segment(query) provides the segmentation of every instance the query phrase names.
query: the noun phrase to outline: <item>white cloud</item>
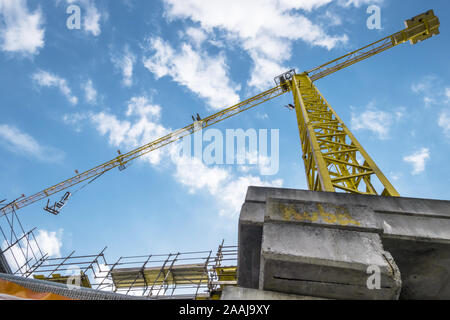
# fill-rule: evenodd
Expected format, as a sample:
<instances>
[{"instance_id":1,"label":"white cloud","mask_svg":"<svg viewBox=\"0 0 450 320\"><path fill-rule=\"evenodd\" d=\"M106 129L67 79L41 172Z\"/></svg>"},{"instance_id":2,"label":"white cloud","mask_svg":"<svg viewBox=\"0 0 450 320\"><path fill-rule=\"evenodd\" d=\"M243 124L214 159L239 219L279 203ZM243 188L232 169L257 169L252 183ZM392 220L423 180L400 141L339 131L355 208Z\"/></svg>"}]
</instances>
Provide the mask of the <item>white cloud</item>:
<instances>
[{"instance_id":1,"label":"white cloud","mask_svg":"<svg viewBox=\"0 0 450 320\"><path fill-rule=\"evenodd\" d=\"M440 78L434 75L428 75L423 77L421 81L413 83L411 86L411 89L414 93L423 95L423 99L425 107L428 108L433 105L438 106L448 105L450 102L450 87L445 86ZM443 130L446 135L450 137L450 114L449 109L445 108L440 112L437 123Z\"/></svg>"},{"instance_id":2,"label":"white cloud","mask_svg":"<svg viewBox=\"0 0 450 320\"><path fill-rule=\"evenodd\" d=\"M95 6L93 2L89 2L88 6L86 8L86 15L84 23L84 29L88 32L92 33L94 36L98 36L101 34L100 21L101 16L98 10Z\"/></svg>"},{"instance_id":3,"label":"white cloud","mask_svg":"<svg viewBox=\"0 0 450 320\"><path fill-rule=\"evenodd\" d=\"M329 26L337 26L342 25L342 18L337 14L329 10L327 10L324 15L322 19L326 20Z\"/></svg>"},{"instance_id":4,"label":"white cloud","mask_svg":"<svg viewBox=\"0 0 450 320\"><path fill-rule=\"evenodd\" d=\"M434 75L426 75L420 82L416 82L411 85L411 89L414 93L423 95L423 99L425 107L428 108L433 105L438 106L446 106L440 113L437 123L443 130L446 135L450 137L450 114L449 110L446 105L450 104L450 87L445 86L440 78Z\"/></svg>"},{"instance_id":5,"label":"white cloud","mask_svg":"<svg viewBox=\"0 0 450 320\"><path fill-rule=\"evenodd\" d=\"M43 21L42 12L38 9L33 12L29 11L26 0L0 0L0 29L1 49L7 52L16 52L24 54L29 54L33 55L38 53L39 49L43 48L45 44L44 40L45 30L42 25Z\"/></svg>"},{"instance_id":6,"label":"white cloud","mask_svg":"<svg viewBox=\"0 0 450 320\"><path fill-rule=\"evenodd\" d=\"M180 157L172 156L172 160L176 166L176 170L174 174L175 179L180 183L190 188L190 192L192 193L205 188L211 194L216 194L219 188L229 177L229 173L227 170L215 167L208 167L204 165L202 161L196 158L186 157Z\"/></svg>"},{"instance_id":7,"label":"white cloud","mask_svg":"<svg viewBox=\"0 0 450 320\"><path fill-rule=\"evenodd\" d=\"M428 96L424 96L423 99L424 104L426 108L432 107L430 106L436 103L435 99L432 98Z\"/></svg>"},{"instance_id":8,"label":"white cloud","mask_svg":"<svg viewBox=\"0 0 450 320\"><path fill-rule=\"evenodd\" d=\"M389 175L391 180L394 181L398 181L402 176L402 174L400 173L394 172L390 172L390 174Z\"/></svg>"},{"instance_id":9,"label":"white cloud","mask_svg":"<svg viewBox=\"0 0 450 320\"><path fill-rule=\"evenodd\" d=\"M71 90L68 86L66 80L60 77L50 73L46 71L41 70L32 75L32 79L41 87L56 87L64 94L71 104L76 105L78 102L78 98L72 94Z\"/></svg>"},{"instance_id":10,"label":"white cloud","mask_svg":"<svg viewBox=\"0 0 450 320\"><path fill-rule=\"evenodd\" d=\"M191 27L186 30L186 36L193 42L196 47L200 47L203 42L208 38L207 34L201 29L199 28L195 28Z\"/></svg>"},{"instance_id":11,"label":"white cloud","mask_svg":"<svg viewBox=\"0 0 450 320\"><path fill-rule=\"evenodd\" d=\"M268 186L282 186L283 180L266 181L257 176L250 175L242 176L235 176L231 170L218 166L207 166L200 160L189 155L182 155L182 144L174 143L170 145L152 152L142 158L145 161L154 166L159 165L164 158L164 165L169 165L174 179L189 190L190 194L199 192L208 194L216 201L219 214L233 218L236 217L245 198L246 189L249 185ZM92 123L100 134L108 138L110 144L116 148L124 148L126 153L133 148L141 146L164 136L173 130L166 128L160 123L161 117L161 107L154 104L145 96L136 96L129 100L123 119L106 112L67 115L64 117L66 122L76 126L81 122L87 120ZM263 172L271 164L269 158L260 157L252 160L259 161L257 166L251 169L259 169ZM258 155L248 155L248 158L253 157Z\"/></svg>"},{"instance_id":12,"label":"white cloud","mask_svg":"<svg viewBox=\"0 0 450 320\"><path fill-rule=\"evenodd\" d=\"M60 251L62 246L62 239L61 241L63 230L61 229L57 232L51 232L44 230L39 230L36 236L36 240L41 250L44 254L47 253L51 257L58 257L62 255Z\"/></svg>"},{"instance_id":13,"label":"white cloud","mask_svg":"<svg viewBox=\"0 0 450 320\"><path fill-rule=\"evenodd\" d=\"M122 0L121 2L126 6L127 10L132 11L134 9L134 5L133 0Z\"/></svg>"},{"instance_id":14,"label":"white cloud","mask_svg":"<svg viewBox=\"0 0 450 320\"><path fill-rule=\"evenodd\" d=\"M12 272L19 272L23 273L27 271L26 261L32 256L31 251L29 257L25 257L26 253L24 253L18 245L12 247L7 250L9 243L5 240L1 243L1 248L4 256ZM26 248L27 243L26 245L25 241L21 241L19 244ZM35 245L32 249L34 250Z\"/></svg>"},{"instance_id":15,"label":"white cloud","mask_svg":"<svg viewBox=\"0 0 450 320\"><path fill-rule=\"evenodd\" d=\"M75 113L71 114L67 114L62 117L62 120L65 124L73 126L76 132L81 132L82 126L82 122L89 117L88 116L88 115L84 113Z\"/></svg>"},{"instance_id":16,"label":"white cloud","mask_svg":"<svg viewBox=\"0 0 450 320\"><path fill-rule=\"evenodd\" d=\"M271 181L263 181L260 177L254 176L243 176L234 179L225 184L221 190L220 194L218 196L218 201L220 201L222 208L219 213L223 216L235 217L239 214L241 207L245 201L245 197L249 186L274 187L282 187L283 183L283 180L279 179Z\"/></svg>"},{"instance_id":17,"label":"white cloud","mask_svg":"<svg viewBox=\"0 0 450 320\"><path fill-rule=\"evenodd\" d=\"M39 230L35 238L29 237L28 241L24 238L8 250L4 252L4 255L13 272L17 271L24 272L29 271L27 268L27 262L29 267L36 262L35 258L40 259L40 251L43 255L47 254L50 257L60 257L61 255L62 239L61 241L63 230L61 229L57 232L51 232L44 230ZM1 249L5 250L8 246L6 239L1 245ZM17 234L19 240L23 235Z\"/></svg>"},{"instance_id":18,"label":"white cloud","mask_svg":"<svg viewBox=\"0 0 450 320\"><path fill-rule=\"evenodd\" d=\"M432 81L436 79L435 78L434 76L426 76L422 81L413 83L411 86L411 90L415 93L428 93L432 86Z\"/></svg>"},{"instance_id":19,"label":"white cloud","mask_svg":"<svg viewBox=\"0 0 450 320\"><path fill-rule=\"evenodd\" d=\"M239 165L237 169L241 172L247 173L251 171L258 171L262 175L272 175L274 170L272 167L274 160L267 156L262 155L257 152L250 152L247 150L245 150L245 163L248 163L248 165Z\"/></svg>"},{"instance_id":20,"label":"white cloud","mask_svg":"<svg viewBox=\"0 0 450 320\"><path fill-rule=\"evenodd\" d=\"M246 189L249 185L270 186L282 186L282 180L266 181L257 176L248 175L239 177L234 175L230 170L216 166L207 166L200 160L194 157L181 155L182 146L177 143L149 153L144 159L151 165L158 165L164 157L164 163L173 165L173 176L176 181L187 188L190 193L205 192L213 197L218 206L221 215L232 217L236 217L245 197ZM108 137L109 143L115 147L129 149L141 146L163 136L171 131L160 124L161 107L153 104L145 97L134 97L129 101L125 115L126 119L120 119L116 116L105 112L91 113L87 116L96 127L100 134ZM264 159L260 159L260 169L263 170L268 164ZM81 121L83 117L78 117Z\"/></svg>"},{"instance_id":21,"label":"white cloud","mask_svg":"<svg viewBox=\"0 0 450 320\"><path fill-rule=\"evenodd\" d=\"M277 75L279 75L286 71L288 68L280 64L276 61L272 59L269 59L255 51L256 52L250 52L253 62L253 67L251 76L248 84L260 90L265 89L269 84L273 84L273 80L268 80L273 78Z\"/></svg>"},{"instance_id":22,"label":"white cloud","mask_svg":"<svg viewBox=\"0 0 450 320\"><path fill-rule=\"evenodd\" d=\"M82 13L83 23L83 30L88 33L90 33L95 36L99 36L101 33L100 19L103 18L95 4L95 1L91 0L67 0L67 3L74 4L81 4L84 8L84 12Z\"/></svg>"},{"instance_id":23,"label":"white cloud","mask_svg":"<svg viewBox=\"0 0 450 320\"><path fill-rule=\"evenodd\" d=\"M97 129L101 135L109 135L109 143L112 145L116 145L120 146L124 141L129 130L131 126L130 122L118 120L116 116L103 112L91 114L90 120L95 124Z\"/></svg>"},{"instance_id":24,"label":"white cloud","mask_svg":"<svg viewBox=\"0 0 450 320\"><path fill-rule=\"evenodd\" d=\"M395 118L392 117L392 114L379 110L375 107L373 101L367 106L366 110L358 113L352 113L351 122L351 126L352 130L368 130L373 132L377 134L380 139L387 139L389 134L390 128L395 121L400 119L403 115L403 109L398 109L395 114Z\"/></svg>"},{"instance_id":25,"label":"white cloud","mask_svg":"<svg viewBox=\"0 0 450 320\"><path fill-rule=\"evenodd\" d=\"M213 109L219 110L225 107L234 105L240 100L239 96L236 92L241 88L238 86L233 86L228 77L228 68L226 64L224 55L220 53L217 57L212 57L201 51L196 51L187 43L182 44L181 49L177 50L174 49L160 38L153 38L149 40L150 46L155 53L151 56L144 59L144 65L149 70L158 78L169 76L175 81L188 88L202 98L206 99L209 106Z\"/></svg>"},{"instance_id":26,"label":"white cloud","mask_svg":"<svg viewBox=\"0 0 450 320\"><path fill-rule=\"evenodd\" d=\"M443 111L440 115L438 121L439 126L443 129L445 134L449 136L450 136L450 112L446 111Z\"/></svg>"},{"instance_id":27,"label":"white cloud","mask_svg":"<svg viewBox=\"0 0 450 320\"><path fill-rule=\"evenodd\" d=\"M7 125L0 125L0 136L3 141L8 143L14 149L18 149L26 153L31 154L41 154L42 149L38 143L30 136L21 132L17 128Z\"/></svg>"},{"instance_id":28,"label":"white cloud","mask_svg":"<svg viewBox=\"0 0 450 320\"><path fill-rule=\"evenodd\" d=\"M415 175L422 173L425 169L426 163L426 161L430 159L430 152L428 148L424 148L419 151L411 155L404 157L404 161L412 164L413 165L413 169L412 174Z\"/></svg>"},{"instance_id":29,"label":"white cloud","mask_svg":"<svg viewBox=\"0 0 450 320\"><path fill-rule=\"evenodd\" d=\"M82 87L85 92L85 98L88 103L93 104L95 105L97 102L97 98L98 94L96 90L93 85L93 83L91 79L89 79L86 83L82 85Z\"/></svg>"},{"instance_id":30,"label":"white cloud","mask_svg":"<svg viewBox=\"0 0 450 320\"><path fill-rule=\"evenodd\" d=\"M150 101L145 97L142 96L138 97L133 97L128 103L126 115L129 116L136 115L142 117L147 117L147 116L151 117L155 120L160 120L161 114L161 107L157 105L150 104Z\"/></svg>"},{"instance_id":31,"label":"white cloud","mask_svg":"<svg viewBox=\"0 0 450 320\"><path fill-rule=\"evenodd\" d=\"M278 1L264 0L249 0L245 1L233 0L228 1L214 0L207 1L191 0L180 1L172 0L165 0L168 19L190 19L195 23L199 23L204 32L212 34L217 30L223 32L229 44L237 43L247 52L254 62L251 79L248 83L258 89L262 89L272 84L273 77L287 69L284 64L291 56L292 41L301 40L311 45L323 47L330 50L340 43L345 43L348 39L346 35L330 36L319 26L313 23L307 18L299 13L298 10L310 11L328 4L332 0L318 0L306 1L282 0Z\"/></svg>"},{"instance_id":32,"label":"white cloud","mask_svg":"<svg viewBox=\"0 0 450 320\"><path fill-rule=\"evenodd\" d=\"M51 162L60 162L64 157L64 153L54 148L43 146L41 145L31 136L10 125L4 124L0 126L0 146L3 146L12 152L32 157L42 161Z\"/></svg>"},{"instance_id":33,"label":"white cloud","mask_svg":"<svg viewBox=\"0 0 450 320\"><path fill-rule=\"evenodd\" d=\"M237 34L240 38L245 39L256 38L258 35L267 34L278 37L282 37L290 39L304 39L308 41L317 40L319 35L324 35L317 29L308 29L311 25L305 26L299 25L291 29L285 27L292 26L298 22L305 22L304 17L293 12L288 12L297 9L301 9L310 10L322 6L330 1L323 0L309 1L294 1L290 0L282 1L271 1L267 0L263 1L250 0L246 1L232 0L226 2L218 0L213 0L206 2L198 0L188 0L184 1L166 0L167 8L167 12L170 18L190 19L201 24L201 27L205 30L210 30L213 28L219 28ZM313 34L307 35L308 31L313 31Z\"/></svg>"},{"instance_id":34,"label":"white cloud","mask_svg":"<svg viewBox=\"0 0 450 320\"><path fill-rule=\"evenodd\" d=\"M261 113L257 112L256 117L259 119L263 120L267 120L269 119L269 115L266 113Z\"/></svg>"},{"instance_id":35,"label":"white cloud","mask_svg":"<svg viewBox=\"0 0 450 320\"><path fill-rule=\"evenodd\" d=\"M130 51L128 47L125 47L124 54L120 56L113 56L111 60L113 63L116 69L120 70L123 76L122 84L127 87L130 87L133 83L133 77L134 65L136 61L136 58L134 54Z\"/></svg>"},{"instance_id":36,"label":"white cloud","mask_svg":"<svg viewBox=\"0 0 450 320\"><path fill-rule=\"evenodd\" d=\"M384 2L384 0L339 0L338 3L343 6L346 7L352 6L352 5L358 8L362 6L362 5L366 5L383 4Z\"/></svg>"},{"instance_id":37,"label":"white cloud","mask_svg":"<svg viewBox=\"0 0 450 320\"><path fill-rule=\"evenodd\" d=\"M331 0L279 0L280 9L285 10L298 9L308 11L321 7L333 1Z\"/></svg>"},{"instance_id":38,"label":"white cloud","mask_svg":"<svg viewBox=\"0 0 450 320\"><path fill-rule=\"evenodd\" d=\"M168 133L168 130L159 123L161 110L160 106L152 104L146 97L134 97L129 101L126 114L127 120L120 120L114 115L105 112L95 113L90 113L89 117L91 121L96 127L100 134L108 136L110 144L119 147L123 147L128 149L138 147L157 139ZM153 164L158 164L161 159L161 153L157 150L144 157L148 161Z\"/></svg>"},{"instance_id":39,"label":"white cloud","mask_svg":"<svg viewBox=\"0 0 450 320\"><path fill-rule=\"evenodd\" d=\"M222 168L211 166L206 166L200 159L193 157L179 156L180 146L175 146L171 148L171 159L176 168L174 178L183 185L188 187L191 193L199 191L207 191L215 200L219 208L219 215L234 218L238 215L241 207L244 202L248 186L264 186L281 187L284 181L280 179L269 181L264 181L258 176L249 175L241 176L237 176L231 173L231 171Z\"/></svg>"},{"instance_id":40,"label":"white cloud","mask_svg":"<svg viewBox=\"0 0 450 320\"><path fill-rule=\"evenodd\" d=\"M415 93L423 96L423 102L425 107L428 108L437 102L436 99L437 97L441 96L441 92L437 93L436 88L439 82L439 78L434 75L426 75L421 81L413 83L411 86L411 90Z\"/></svg>"}]
</instances>

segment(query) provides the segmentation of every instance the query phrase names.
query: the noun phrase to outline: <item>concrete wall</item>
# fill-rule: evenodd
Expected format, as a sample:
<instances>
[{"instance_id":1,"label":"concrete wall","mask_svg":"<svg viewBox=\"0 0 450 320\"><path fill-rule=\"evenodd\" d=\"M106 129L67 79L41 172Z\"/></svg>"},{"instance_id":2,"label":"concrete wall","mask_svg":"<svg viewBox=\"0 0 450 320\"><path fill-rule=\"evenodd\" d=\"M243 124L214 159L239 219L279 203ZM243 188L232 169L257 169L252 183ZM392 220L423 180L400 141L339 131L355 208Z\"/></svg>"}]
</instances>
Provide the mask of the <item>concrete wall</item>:
<instances>
[{"instance_id":1,"label":"concrete wall","mask_svg":"<svg viewBox=\"0 0 450 320\"><path fill-rule=\"evenodd\" d=\"M239 253L238 257L239 273L239 285L248 288L260 288L261 282L257 275L265 274L261 267L265 265L264 256L264 233L277 227L269 225L274 223L267 214L267 199L314 202L333 204L339 206L348 206L365 207L368 211L361 210L362 215L356 218L366 224L365 230L352 230L352 226L344 226L346 236L350 236L350 231L373 234L369 236L376 238L374 234L378 234L381 242L380 246L377 250L390 253L401 274L401 299L450 299L450 201L423 199L382 197L336 193L328 193L299 190L271 188L249 187L244 205L241 212L239 224ZM305 234L307 227L314 227L316 232L325 232L317 230L330 228L329 226L309 221L296 221L297 232ZM297 242L291 246L301 247L303 243ZM331 235L322 234L320 239L325 239ZM342 226L337 225L332 228L343 230ZM370 219L374 220L371 226L367 224ZM282 233L284 229L279 228L277 233ZM274 243L279 240L272 236ZM343 256L348 253L342 252ZM336 247L332 248L342 250Z\"/></svg>"}]
</instances>

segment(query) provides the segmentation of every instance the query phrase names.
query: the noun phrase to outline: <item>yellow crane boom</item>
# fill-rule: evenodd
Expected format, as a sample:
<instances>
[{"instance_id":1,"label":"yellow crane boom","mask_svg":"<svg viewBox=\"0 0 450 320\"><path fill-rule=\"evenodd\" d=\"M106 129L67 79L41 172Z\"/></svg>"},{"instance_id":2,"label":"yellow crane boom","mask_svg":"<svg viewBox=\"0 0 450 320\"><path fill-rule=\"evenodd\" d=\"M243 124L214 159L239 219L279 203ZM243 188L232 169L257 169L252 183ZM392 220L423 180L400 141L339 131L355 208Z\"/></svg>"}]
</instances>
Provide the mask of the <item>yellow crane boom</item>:
<instances>
[{"instance_id":1,"label":"yellow crane boom","mask_svg":"<svg viewBox=\"0 0 450 320\"><path fill-rule=\"evenodd\" d=\"M161 148L169 144L177 141L188 135L231 117L265 102L281 95L285 93L279 85L275 87L212 115L199 121L193 123L181 129L175 131L165 136L117 157L111 160L53 186L43 190L31 196L20 198L12 203L7 205L1 209L2 215L9 213L13 210L17 210L67 189L73 186L88 180L93 179L115 168L125 165L135 159L143 156L148 153Z\"/></svg>"},{"instance_id":2,"label":"yellow crane boom","mask_svg":"<svg viewBox=\"0 0 450 320\"><path fill-rule=\"evenodd\" d=\"M326 76L386 50L404 42L409 41L413 44L439 34L439 20L434 14L433 9L405 22L405 29L362 48L299 75L292 70L276 78L277 86L260 94L169 134L161 138L113 159L96 167L39 192L31 196L23 197L0 209L2 215L22 208L80 183L97 177L117 167L123 166L129 162L150 152L177 141L188 135L231 117L290 91L293 93L308 184L311 190L326 191L342 190L348 192L370 194L379 194L371 181L372 176L377 177L384 187L381 195L392 196L398 196L397 192L328 103L315 86L313 82ZM364 159L363 163L358 162L358 156Z\"/></svg>"},{"instance_id":3,"label":"yellow crane boom","mask_svg":"<svg viewBox=\"0 0 450 320\"><path fill-rule=\"evenodd\" d=\"M413 18L405 21L405 29L377 41L350 53L310 70L306 72L312 81L315 81L335 72L382 52L408 41L412 44L422 41L439 34L440 23L438 17L434 15L434 10L430 10Z\"/></svg>"}]
</instances>

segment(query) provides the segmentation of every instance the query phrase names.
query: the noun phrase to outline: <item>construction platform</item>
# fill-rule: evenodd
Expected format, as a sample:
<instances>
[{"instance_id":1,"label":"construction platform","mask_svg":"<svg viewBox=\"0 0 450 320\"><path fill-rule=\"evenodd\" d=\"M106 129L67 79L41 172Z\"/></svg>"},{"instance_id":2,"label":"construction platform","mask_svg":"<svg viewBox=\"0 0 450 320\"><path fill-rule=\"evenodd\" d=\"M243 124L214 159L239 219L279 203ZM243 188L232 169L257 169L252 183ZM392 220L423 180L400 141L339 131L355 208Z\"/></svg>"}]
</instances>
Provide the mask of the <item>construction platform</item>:
<instances>
[{"instance_id":1,"label":"construction platform","mask_svg":"<svg viewBox=\"0 0 450 320\"><path fill-rule=\"evenodd\" d=\"M450 299L450 201L373 196L260 187L249 187L241 212L239 222L238 259L238 286L242 289L232 289L227 295L228 300L244 296L264 296L264 292L277 293L332 299ZM246 289L260 289L256 295L253 291Z\"/></svg>"}]
</instances>

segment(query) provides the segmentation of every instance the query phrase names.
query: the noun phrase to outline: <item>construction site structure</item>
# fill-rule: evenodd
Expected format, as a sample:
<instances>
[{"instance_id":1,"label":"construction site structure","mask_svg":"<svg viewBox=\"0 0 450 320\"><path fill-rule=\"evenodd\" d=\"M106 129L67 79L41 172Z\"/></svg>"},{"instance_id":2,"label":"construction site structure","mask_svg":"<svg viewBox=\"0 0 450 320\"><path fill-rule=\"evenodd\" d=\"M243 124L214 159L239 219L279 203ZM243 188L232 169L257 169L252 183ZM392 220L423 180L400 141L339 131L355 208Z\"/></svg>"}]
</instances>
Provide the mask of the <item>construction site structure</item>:
<instances>
[{"instance_id":1,"label":"construction site structure","mask_svg":"<svg viewBox=\"0 0 450 320\"><path fill-rule=\"evenodd\" d=\"M216 251L183 252L137 256L121 257L113 263L107 263L105 255L106 248L96 255L86 256L76 256L74 251L68 256L48 259L32 275L36 279L88 288L101 291L154 299L218 299L225 285L236 285L237 248L233 246L225 246L223 242Z\"/></svg>"},{"instance_id":2,"label":"construction site structure","mask_svg":"<svg viewBox=\"0 0 450 320\"><path fill-rule=\"evenodd\" d=\"M138 148L102 164L30 196L24 196L12 203L0 209L3 215L20 209L83 182L96 179L114 168L124 169L129 162L192 134L291 91L293 93L308 183L310 190L335 191L392 196L399 196L397 192L375 163L338 116L315 86L313 82L356 63L408 41L413 44L439 34L440 21L432 9L405 22L407 28L332 61L298 75L294 71L290 71L276 78L277 86L253 97L198 121ZM375 178L382 183L383 190L376 190L373 182ZM67 192L57 207L62 207L68 199ZM358 162L359 156L363 159L362 163Z\"/></svg>"},{"instance_id":3,"label":"construction site structure","mask_svg":"<svg viewBox=\"0 0 450 320\"><path fill-rule=\"evenodd\" d=\"M52 290L52 285L42 286L40 290L59 293L68 298L72 297L69 289L69 294L60 288L83 288L110 294L109 298L128 296L150 299L219 299L223 290L224 286L232 286L237 284L237 246L226 246L223 240L216 251L181 252L166 254L154 254L138 256L122 256L112 263L108 263L105 254L107 248L94 255L77 255L73 250L69 255L61 257L50 257L47 253L43 253L35 236L36 228L26 233L17 214L14 212L2 217L0 221L1 240L2 246L0 252L0 274L8 274L15 278L10 278L12 282L19 280L20 284L25 284L31 279L39 280L49 283L61 285L57 291ZM0 289L0 294L9 294L8 289L3 293ZM102 298L94 294L93 298Z\"/></svg>"},{"instance_id":4,"label":"construction site structure","mask_svg":"<svg viewBox=\"0 0 450 320\"><path fill-rule=\"evenodd\" d=\"M300 191L250 188L242 210L239 225L239 247L226 247L222 244L215 255L210 251L119 258L114 264L107 264L103 252L93 256L76 256L72 254L63 258L50 258L43 254L32 258L33 263L17 264L15 274L55 283L66 283L73 280L83 287L119 293L130 296L138 295L149 298L175 298L214 299L220 296L221 292L238 284L241 288L271 290L303 296L330 298L398 298L403 285L397 261L411 269L409 261L403 263L401 255L392 256L383 247L390 243L393 252L399 252L415 242L428 241L420 250L439 252L439 264L447 259L447 248L436 250L434 240L440 245L450 243L450 235L433 233L433 226L447 225L449 203L402 198L313 83L337 71L408 41L413 44L439 34L439 20L431 10L404 22L405 29L337 59L300 74L292 70L275 78L276 86L258 95L203 119L199 117L190 125L87 171L29 197L24 196L0 209L3 217L16 216L19 209L83 182L90 183L114 168L124 169L129 162L164 146L288 92L293 95L309 192ZM380 291L367 291L363 283L367 265L378 267L387 286ZM11 240L2 254L30 237L18 234ZM46 207L57 215L71 194L67 192L57 205ZM450 295L447 282L441 291L444 296ZM74 265L81 266L75 275L72 271ZM404 216L412 217L405 226ZM408 279L408 285L414 287L414 280ZM406 272L408 276L414 277L414 273ZM411 296L418 297L415 291Z\"/></svg>"}]
</instances>

